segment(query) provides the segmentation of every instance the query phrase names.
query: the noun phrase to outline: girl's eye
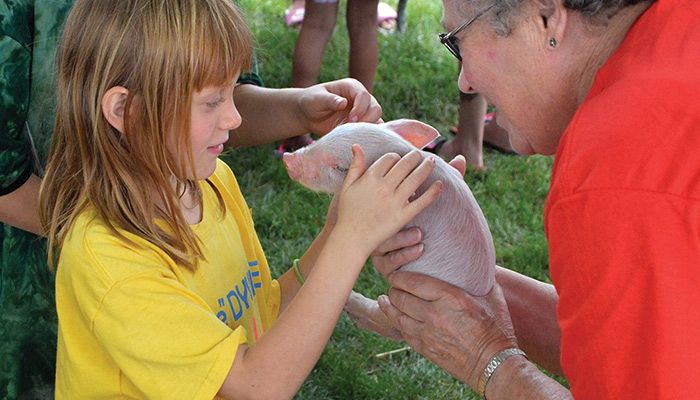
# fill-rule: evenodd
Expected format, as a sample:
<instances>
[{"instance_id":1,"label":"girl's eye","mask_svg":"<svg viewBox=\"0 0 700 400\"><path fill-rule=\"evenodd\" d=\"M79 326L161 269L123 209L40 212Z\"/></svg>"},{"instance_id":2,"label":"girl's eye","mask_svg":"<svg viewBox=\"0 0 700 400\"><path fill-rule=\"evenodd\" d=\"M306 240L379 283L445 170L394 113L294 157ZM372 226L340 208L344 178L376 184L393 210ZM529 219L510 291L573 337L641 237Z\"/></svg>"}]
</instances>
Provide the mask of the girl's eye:
<instances>
[{"instance_id":1,"label":"girl's eye","mask_svg":"<svg viewBox=\"0 0 700 400\"><path fill-rule=\"evenodd\" d=\"M212 102L207 102L206 105L211 108L215 108L222 103L223 103L224 99L222 98L220 98Z\"/></svg>"},{"instance_id":2,"label":"girl's eye","mask_svg":"<svg viewBox=\"0 0 700 400\"><path fill-rule=\"evenodd\" d=\"M349 171L349 168L346 168L339 165L337 165L333 168L340 172L345 173Z\"/></svg>"}]
</instances>

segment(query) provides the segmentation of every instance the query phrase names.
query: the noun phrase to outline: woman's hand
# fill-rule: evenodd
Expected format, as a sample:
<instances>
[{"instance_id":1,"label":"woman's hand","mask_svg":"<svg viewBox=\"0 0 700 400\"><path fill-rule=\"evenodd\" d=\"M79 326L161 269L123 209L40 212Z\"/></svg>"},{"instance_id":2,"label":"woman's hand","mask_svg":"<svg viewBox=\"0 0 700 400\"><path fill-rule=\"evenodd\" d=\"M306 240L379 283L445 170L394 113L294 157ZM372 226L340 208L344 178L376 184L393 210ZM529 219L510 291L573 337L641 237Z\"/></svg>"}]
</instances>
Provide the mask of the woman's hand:
<instances>
[{"instance_id":1,"label":"woman's hand","mask_svg":"<svg viewBox=\"0 0 700 400\"><path fill-rule=\"evenodd\" d=\"M388 296L380 296L379 301L380 308L400 331L405 341L415 350L473 388L477 387L479 377L491 357L500 351L517 345L513 327L505 300L500 287L497 283L487 295L480 297L473 297L460 288L423 274L399 271L390 275L391 289Z\"/></svg>"},{"instance_id":2,"label":"woman's hand","mask_svg":"<svg viewBox=\"0 0 700 400\"><path fill-rule=\"evenodd\" d=\"M320 135L324 135L337 126L346 122L369 122L374 123L379 122L382 115L382 108L376 100L359 81L349 78L322 83L304 89L298 101L300 111L302 115L301 120L305 122L307 131Z\"/></svg>"}]
</instances>

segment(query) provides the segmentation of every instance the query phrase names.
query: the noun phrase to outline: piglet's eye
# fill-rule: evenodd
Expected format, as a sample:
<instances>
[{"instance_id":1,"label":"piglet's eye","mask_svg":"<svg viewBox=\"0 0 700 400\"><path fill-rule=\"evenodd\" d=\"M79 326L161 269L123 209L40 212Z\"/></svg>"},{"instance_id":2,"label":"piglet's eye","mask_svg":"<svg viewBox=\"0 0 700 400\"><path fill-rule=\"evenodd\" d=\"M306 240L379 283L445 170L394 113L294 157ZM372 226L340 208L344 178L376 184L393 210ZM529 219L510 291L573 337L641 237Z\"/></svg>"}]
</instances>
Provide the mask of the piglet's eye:
<instances>
[{"instance_id":1,"label":"piglet's eye","mask_svg":"<svg viewBox=\"0 0 700 400\"><path fill-rule=\"evenodd\" d=\"M334 168L338 171L344 173L345 173L349 171L349 168L346 168L339 165L336 165Z\"/></svg>"}]
</instances>

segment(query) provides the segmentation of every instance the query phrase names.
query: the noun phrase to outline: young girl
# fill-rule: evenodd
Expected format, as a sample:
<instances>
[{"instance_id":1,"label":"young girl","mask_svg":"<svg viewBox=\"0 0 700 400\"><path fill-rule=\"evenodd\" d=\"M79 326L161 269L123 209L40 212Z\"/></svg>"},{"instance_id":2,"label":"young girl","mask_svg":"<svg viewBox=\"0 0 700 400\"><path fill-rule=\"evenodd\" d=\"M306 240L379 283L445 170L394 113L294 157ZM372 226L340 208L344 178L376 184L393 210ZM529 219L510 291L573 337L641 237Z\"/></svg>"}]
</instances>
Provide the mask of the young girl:
<instances>
[{"instance_id":1,"label":"young girl","mask_svg":"<svg viewBox=\"0 0 700 400\"><path fill-rule=\"evenodd\" d=\"M217 159L230 132L242 122L233 102L234 81L251 57L251 36L237 9L227 0L78 0L68 19L58 54L58 108L52 148L41 195L41 217L50 238L50 249L58 248L56 296L59 319L56 398L162 398L211 399L217 396L240 399L291 398L317 361L329 337L356 278L370 252L426 207L441 191L438 183L418 199L408 200L434 167L414 152L401 159L390 154L366 169L361 148L355 145L353 162L342 190L335 199L325 227L299 263L303 286L291 271L273 281L247 206L230 169Z\"/></svg>"}]
</instances>

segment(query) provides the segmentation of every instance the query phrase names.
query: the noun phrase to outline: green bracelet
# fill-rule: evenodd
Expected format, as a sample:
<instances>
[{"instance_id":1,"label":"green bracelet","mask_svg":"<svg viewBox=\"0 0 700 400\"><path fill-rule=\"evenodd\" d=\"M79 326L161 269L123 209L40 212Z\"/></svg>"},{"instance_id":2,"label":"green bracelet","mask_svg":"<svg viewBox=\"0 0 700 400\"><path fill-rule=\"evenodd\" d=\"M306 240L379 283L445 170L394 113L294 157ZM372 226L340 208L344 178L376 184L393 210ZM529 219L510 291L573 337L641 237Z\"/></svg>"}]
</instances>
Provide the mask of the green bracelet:
<instances>
[{"instance_id":1,"label":"green bracelet","mask_svg":"<svg viewBox=\"0 0 700 400\"><path fill-rule=\"evenodd\" d=\"M299 260L298 258L293 260L293 263L292 268L294 272L298 282L302 285L304 284L305 280L299 269Z\"/></svg>"}]
</instances>

